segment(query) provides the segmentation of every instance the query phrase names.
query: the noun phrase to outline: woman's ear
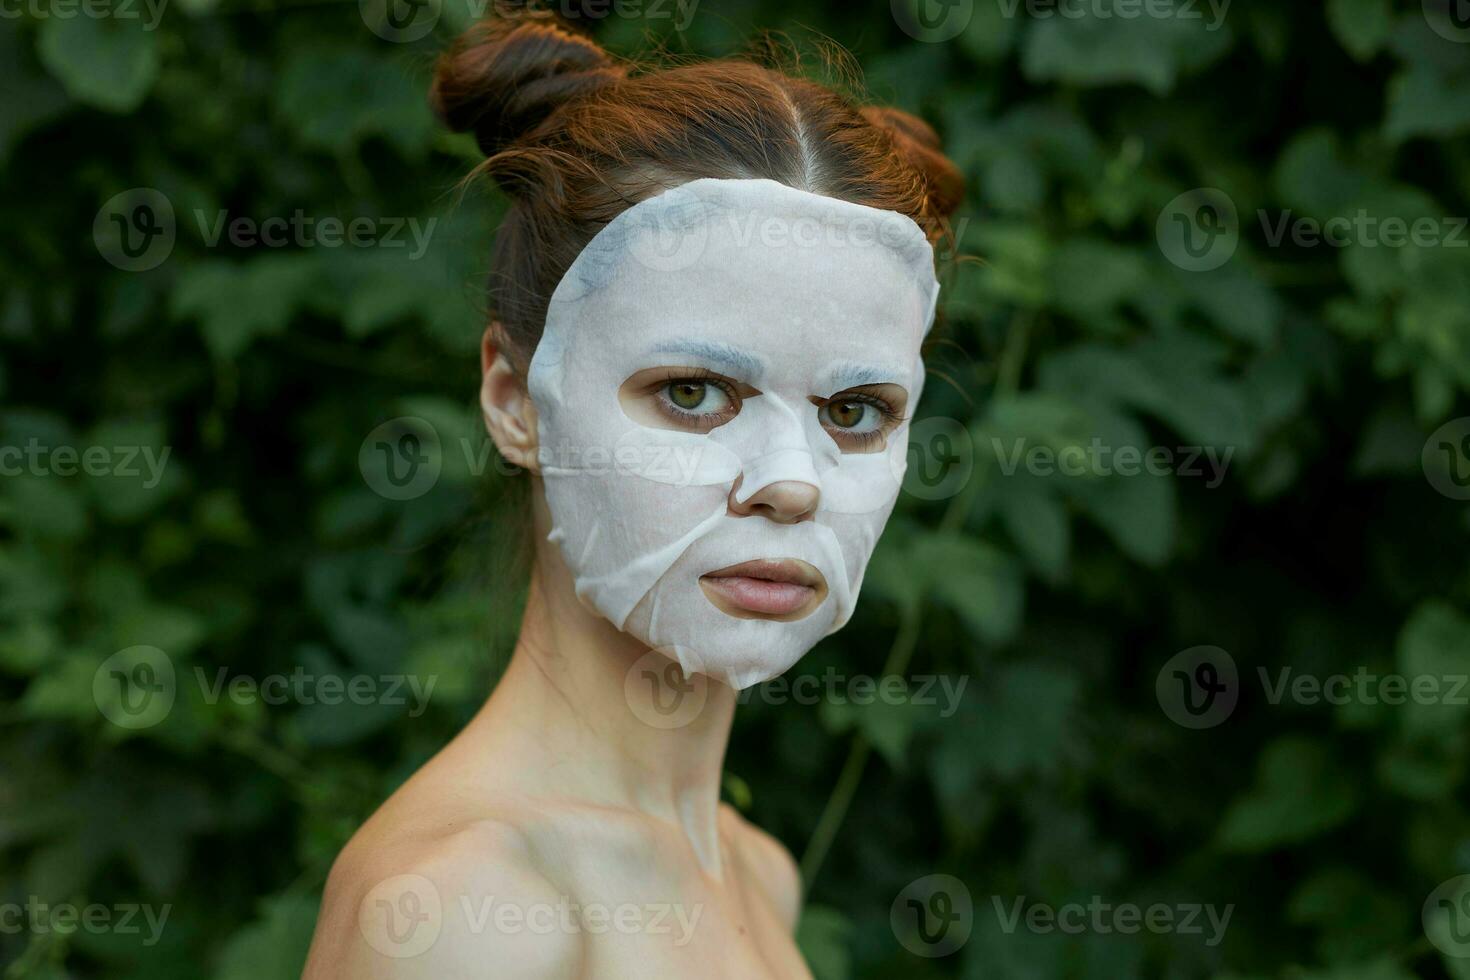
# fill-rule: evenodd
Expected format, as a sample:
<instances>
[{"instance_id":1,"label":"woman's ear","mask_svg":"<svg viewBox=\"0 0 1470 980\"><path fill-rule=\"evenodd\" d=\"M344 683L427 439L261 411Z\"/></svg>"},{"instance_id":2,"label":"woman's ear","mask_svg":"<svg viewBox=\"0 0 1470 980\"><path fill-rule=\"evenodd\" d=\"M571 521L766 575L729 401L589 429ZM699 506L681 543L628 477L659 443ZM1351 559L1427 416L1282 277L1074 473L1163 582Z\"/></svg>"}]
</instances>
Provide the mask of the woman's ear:
<instances>
[{"instance_id":1,"label":"woman's ear","mask_svg":"<svg viewBox=\"0 0 1470 980\"><path fill-rule=\"evenodd\" d=\"M504 330L498 322L492 322L483 334L481 347L482 377L480 400L487 430L501 455L509 462L535 473L539 471L537 456L538 441L536 412L525 383L503 351Z\"/></svg>"}]
</instances>

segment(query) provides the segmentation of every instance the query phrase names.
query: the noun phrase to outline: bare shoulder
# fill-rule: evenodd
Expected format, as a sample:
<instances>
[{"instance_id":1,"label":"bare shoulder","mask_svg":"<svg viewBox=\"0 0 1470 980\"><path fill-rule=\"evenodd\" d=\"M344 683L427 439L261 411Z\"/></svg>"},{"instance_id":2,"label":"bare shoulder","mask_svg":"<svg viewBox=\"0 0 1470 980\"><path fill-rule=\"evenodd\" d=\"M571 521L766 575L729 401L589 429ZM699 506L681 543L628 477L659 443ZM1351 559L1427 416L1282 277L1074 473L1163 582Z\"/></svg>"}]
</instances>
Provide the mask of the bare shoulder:
<instances>
[{"instance_id":1,"label":"bare shoulder","mask_svg":"<svg viewBox=\"0 0 1470 980\"><path fill-rule=\"evenodd\" d=\"M330 874L303 980L447 980L484 976L486 962L504 965L507 975L548 979L577 976L581 969L581 943L571 931L541 928L529 919L528 910L556 907L562 894L539 866L529 840L514 819L479 818L434 828L390 826L371 820L340 854Z\"/></svg>"},{"instance_id":2,"label":"bare shoulder","mask_svg":"<svg viewBox=\"0 0 1470 980\"><path fill-rule=\"evenodd\" d=\"M799 915L802 901L800 876L796 863L788 849L776 838L747 820L728 804L721 804L721 811L742 861L756 878L786 924L794 931Z\"/></svg>"}]
</instances>

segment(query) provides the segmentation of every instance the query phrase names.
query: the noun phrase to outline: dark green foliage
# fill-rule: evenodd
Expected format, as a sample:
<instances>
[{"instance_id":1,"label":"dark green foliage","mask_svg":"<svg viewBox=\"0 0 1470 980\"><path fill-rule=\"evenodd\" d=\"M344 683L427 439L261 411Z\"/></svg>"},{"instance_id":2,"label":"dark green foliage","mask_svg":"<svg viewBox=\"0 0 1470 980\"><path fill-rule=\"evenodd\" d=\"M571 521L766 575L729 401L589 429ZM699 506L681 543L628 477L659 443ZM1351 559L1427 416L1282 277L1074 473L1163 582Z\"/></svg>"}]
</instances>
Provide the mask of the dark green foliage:
<instances>
[{"instance_id":1,"label":"dark green foliage","mask_svg":"<svg viewBox=\"0 0 1470 980\"><path fill-rule=\"evenodd\" d=\"M1236 0L1218 21L1209 3L1150 2L1173 16L1047 16L1055 5L963 0L964 30L945 40L911 38L914 3L705 2L692 10L651 1L598 27L614 49L731 53L764 27L788 31L801 48L825 33L853 50L871 96L931 118L971 183L942 331L919 420L920 448L967 457L969 477L904 495L871 569L855 621L812 653L796 674L965 679L958 704L803 702L754 693L736 718L728 795L816 870L800 938L820 977L1466 979L1470 960L1442 957L1421 926L1421 906L1440 883L1470 871L1470 707L1386 701L1372 680L1470 675L1470 514L1451 480L1470 422L1425 440L1465 412L1470 368L1470 235L1453 216L1470 214L1470 47L1436 2ZM0 19L0 447L41 449L0 476L0 902L170 906L158 943L143 933L0 929L5 977L281 980L297 975L329 863L357 824L478 708L516 637L522 515L474 409L483 268L500 198L456 185L477 159L470 141L438 132L423 99L434 52L472 17L474 5L446 0L432 33L394 44L368 28L374 4L182 0L136 18L69 16L40 0ZM265 703L210 694L217 679L298 673L349 678L407 672L437 679L428 707ZM1005 929L1019 898L1027 905L1234 905L1226 935ZM890 906L911 881L940 872L964 881L975 911L970 940L944 959L915 957L890 929ZM1203 644L1228 651L1238 670L1238 706L1212 728L1174 724L1155 685L1170 658ZM368 482L380 422L409 415L430 423L440 475L428 492L396 501ZM121 269L111 198L136 187L165 196L174 215L173 251L144 272ZM143 679L138 644L166 652L177 698L161 723L133 730L108 721L110 669ZM1233 206L1239 247L1218 268L1190 272L1175 217L1227 215L1169 202L1200 187ZM1045 472L1016 449L1076 454L1091 446L1174 452L1169 473ZM249 245L218 220L283 218L283 246ZM319 224L372 218L378 245L328 245ZM1384 219L1429 219L1443 241L1383 244ZM107 449L105 472L68 474L56 447ZM1339 217L1343 244L1310 243L1292 224ZM1335 704L1290 685L1338 675L1353 682ZM1178 472L1188 447L1209 447L1225 471ZM1114 14L1129 0L1062 4Z\"/></svg>"}]
</instances>

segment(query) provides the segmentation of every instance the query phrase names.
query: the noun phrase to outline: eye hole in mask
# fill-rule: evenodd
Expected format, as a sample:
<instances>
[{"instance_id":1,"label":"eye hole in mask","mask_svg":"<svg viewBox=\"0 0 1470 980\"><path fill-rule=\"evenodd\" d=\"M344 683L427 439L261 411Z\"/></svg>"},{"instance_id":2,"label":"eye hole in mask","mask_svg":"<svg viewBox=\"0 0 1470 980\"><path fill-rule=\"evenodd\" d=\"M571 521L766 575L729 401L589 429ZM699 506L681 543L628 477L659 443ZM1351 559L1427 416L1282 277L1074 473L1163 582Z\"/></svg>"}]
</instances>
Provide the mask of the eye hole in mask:
<instances>
[{"instance_id":1,"label":"eye hole in mask","mask_svg":"<svg viewBox=\"0 0 1470 980\"><path fill-rule=\"evenodd\" d=\"M744 399L761 395L760 390L704 368L660 367L639 371L627 379L619 389L619 400L625 414L634 421L650 427L704 433L723 425L738 415Z\"/></svg>"},{"instance_id":2,"label":"eye hole in mask","mask_svg":"<svg viewBox=\"0 0 1470 980\"><path fill-rule=\"evenodd\" d=\"M877 384L848 389L826 399L812 398L812 403L817 406L819 422L844 453L875 453L885 449L887 436L904 420L903 411L906 406L907 394L901 386L894 384Z\"/></svg>"}]
</instances>

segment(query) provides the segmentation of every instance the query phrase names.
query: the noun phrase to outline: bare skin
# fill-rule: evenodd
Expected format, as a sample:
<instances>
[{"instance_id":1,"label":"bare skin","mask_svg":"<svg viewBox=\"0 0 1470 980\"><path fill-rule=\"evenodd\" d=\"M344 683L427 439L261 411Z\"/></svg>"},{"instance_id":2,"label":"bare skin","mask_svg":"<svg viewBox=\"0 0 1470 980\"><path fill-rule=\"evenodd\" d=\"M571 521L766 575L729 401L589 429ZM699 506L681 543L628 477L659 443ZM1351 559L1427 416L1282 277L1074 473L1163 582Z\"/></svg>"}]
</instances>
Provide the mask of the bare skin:
<instances>
[{"instance_id":1,"label":"bare skin","mask_svg":"<svg viewBox=\"0 0 1470 980\"><path fill-rule=\"evenodd\" d=\"M735 707L734 690L698 675L684 682L665 660L582 605L556 548L545 541L549 521L539 480L533 477L537 558L521 632L509 668L484 707L460 734L384 803L342 851L330 874L304 980L455 980L459 978L810 977L792 937L801 902L797 869L785 847L719 802L722 765ZM520 377L496 348L493 325L482 346L482 402L488 430L504 457L535 471L535 413ZM730 511L743 517L787 523L810 518L817 504L815 487L778 482Z\"/></svg>"}]
</instances>

